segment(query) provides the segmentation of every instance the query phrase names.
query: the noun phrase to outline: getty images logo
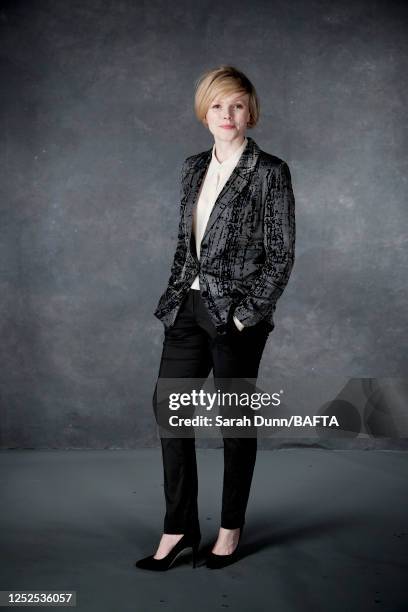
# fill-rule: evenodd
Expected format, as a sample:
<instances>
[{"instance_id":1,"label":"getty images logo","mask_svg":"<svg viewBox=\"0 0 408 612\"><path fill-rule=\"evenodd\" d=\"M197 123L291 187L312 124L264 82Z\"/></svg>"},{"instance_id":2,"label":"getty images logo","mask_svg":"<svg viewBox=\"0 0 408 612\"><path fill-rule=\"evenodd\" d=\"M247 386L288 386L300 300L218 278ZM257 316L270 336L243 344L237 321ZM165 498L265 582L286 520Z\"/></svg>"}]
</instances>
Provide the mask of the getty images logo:
<instances>
[{"instance_id":1,"label":"getty images logo","mask_svg":"<svg viewBox=\"0 0 408 612\"><path fill-rule=\"evenodd\" d=\"M283 391L277 392L270 394L266 392L259 393L255 392L248 393L244 392L226 392L218 390L215 392L207 392L202 389L181 393L169 393L169 410L178 410L182 407L196 406L200 406L209 412L213 409L215 404L220 407L227 406L233 406L248 407L254 410L258 410L263 407L268 406L279 406L281 402L281 395Z\"/></svg>"}]
</instances>

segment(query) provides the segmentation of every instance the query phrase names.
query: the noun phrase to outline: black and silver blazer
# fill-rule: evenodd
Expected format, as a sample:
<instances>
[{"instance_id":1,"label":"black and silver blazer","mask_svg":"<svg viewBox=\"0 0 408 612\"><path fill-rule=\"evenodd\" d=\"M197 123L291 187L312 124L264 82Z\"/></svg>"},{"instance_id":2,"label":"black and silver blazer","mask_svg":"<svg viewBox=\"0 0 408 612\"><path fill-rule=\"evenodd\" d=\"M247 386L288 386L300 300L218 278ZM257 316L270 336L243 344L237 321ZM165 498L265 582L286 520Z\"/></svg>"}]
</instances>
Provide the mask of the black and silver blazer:
<instances>
[{"instance_id":1,"label":"black and silver blazer","mask_svg":"<svg viewBox=\"0 0 408 612\"><path fill-rule=\"evenodd\" d=\"M295 201L292 189L290 171L286 162L275 156L262 151L253 139L247 135L248 142L238 162L217 198L210 215L201 243L199 261L197 257L192 229L193 212L204 177L211 160L212 149L187 157L183 164L181 175L181 201L178 240L167 288L160 298L154 314L168 329L173 325L181 305L196 275L199 274L201 295L218 333L225 334L233 314L246 326L252 326L263 320L270 324L270 332L275 327L273 316L277 302L288 282L295 258Z\"/></svg>"}]
</instances>

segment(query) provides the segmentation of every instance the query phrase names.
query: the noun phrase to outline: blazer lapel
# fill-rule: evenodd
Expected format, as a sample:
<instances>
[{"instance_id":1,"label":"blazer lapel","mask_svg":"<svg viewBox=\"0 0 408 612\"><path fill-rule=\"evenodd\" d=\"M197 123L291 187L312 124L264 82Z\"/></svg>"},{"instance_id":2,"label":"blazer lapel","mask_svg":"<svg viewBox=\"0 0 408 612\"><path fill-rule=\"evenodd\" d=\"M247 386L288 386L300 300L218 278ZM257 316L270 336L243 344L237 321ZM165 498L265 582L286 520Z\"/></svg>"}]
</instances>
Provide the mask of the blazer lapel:
<instances>
[{"instance_id":1,"label":"blazer lapel","mask_svg":"<svg viewBox=\"0 0 408 612\"><path fill-rule=\"evenodd\" d=\"M233 202L247 184L257 164L260 152L260 149L256 143L251 137L247 136L247 144L238 162L217 198L212 209L203 237L204 240L212 226L225 207ZM187 200L185 211L185 230L190 249L196 260L197 258L195 248L191 250L194 241L192 231L193 212L197 202L202 182L211 161L212 147L209 151L205 151L196 161L192 176L188 193L186 195Z\"/></svg>"}]
</instances>

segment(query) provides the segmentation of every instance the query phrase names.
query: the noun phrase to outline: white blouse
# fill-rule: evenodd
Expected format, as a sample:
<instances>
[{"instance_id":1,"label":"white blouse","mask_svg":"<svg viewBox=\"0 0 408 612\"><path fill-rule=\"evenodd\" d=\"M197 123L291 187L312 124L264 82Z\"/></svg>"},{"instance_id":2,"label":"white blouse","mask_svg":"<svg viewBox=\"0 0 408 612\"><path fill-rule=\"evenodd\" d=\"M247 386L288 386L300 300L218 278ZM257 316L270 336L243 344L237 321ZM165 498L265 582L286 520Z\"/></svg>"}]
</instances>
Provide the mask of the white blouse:
<instances>
[{"instance_id":1,"label":"white blouse","mask_svg":"<svg viewBox=\"0 0 408 612\"><path fill-rule=\"evenodd\" d=\"M219 162L215 153L215 142L212 149L212 157L200 190L196 207L193 212L193 222L192 227L195 238L196 251L198 259L200 258L200 245L212 210L217 198L231 174L247 144L247 138L245 137L244 141L240 147L230 156L222 162ZM200 290L199 278L198 274L193 281L191 288ZM240 331L245 327L235 315L233 318L237 327Z\"/></svg>"}]
</instances>

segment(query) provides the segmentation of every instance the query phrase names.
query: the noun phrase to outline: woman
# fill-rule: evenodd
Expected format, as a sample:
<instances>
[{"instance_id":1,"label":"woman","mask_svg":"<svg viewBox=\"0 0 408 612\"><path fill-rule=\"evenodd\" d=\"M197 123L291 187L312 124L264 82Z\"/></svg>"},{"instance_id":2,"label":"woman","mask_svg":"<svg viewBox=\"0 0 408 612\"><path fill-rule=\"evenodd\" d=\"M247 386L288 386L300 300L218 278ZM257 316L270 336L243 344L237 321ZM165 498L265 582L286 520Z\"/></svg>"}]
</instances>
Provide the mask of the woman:
<instances>
[{"instance_id":1,"label":"woman","mask_svg":"<svg viewBox=\"0 0 408 612\"><path fill-rule=\"evenodd\" d=\"M273 314L278 300L288 281L294 262L295 225L294 202L289 167L283 160L261 150L253 139L246 135L246 129L255 127L259 118L259 100L254 87L247 77L234 67L225 65L204 74L197 83L195 98L195 114L215 138L210 150L188 157L183 164L181 180L181 204L178 241L167 289L161 297L154 314L166 327L158 378L206 379L213 368L214 378L248 378L256 380L263 350L269 334L274 328ZM155 554L137 561L137 568L166 571L185 548L193 548L193 568L201 536L198 516L195 441L193 436L187 438L161 437L166 507L164 531ZM224 472L221 521L218 537L205 564L212 569L220 568L238 559L238 545L243 528L257 450L257 436L240 438L224 437ZM157 420L157 382L153 402Z\"/></svg>"}]
</instances>

